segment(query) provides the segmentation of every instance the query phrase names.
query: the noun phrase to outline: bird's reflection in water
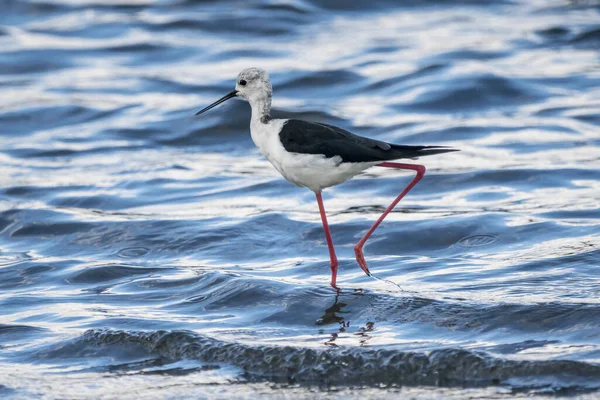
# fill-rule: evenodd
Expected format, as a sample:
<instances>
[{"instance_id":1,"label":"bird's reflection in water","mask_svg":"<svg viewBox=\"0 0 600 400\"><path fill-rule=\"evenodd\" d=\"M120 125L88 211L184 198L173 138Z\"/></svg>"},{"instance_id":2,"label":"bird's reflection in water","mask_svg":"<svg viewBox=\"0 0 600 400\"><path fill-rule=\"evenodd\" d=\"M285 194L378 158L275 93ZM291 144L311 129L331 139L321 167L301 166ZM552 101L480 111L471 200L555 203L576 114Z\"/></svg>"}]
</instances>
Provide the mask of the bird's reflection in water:
<instances>
[{"instance_id":1,"label":"bird's reflection in water","mask_svg":"<svg viewBox=\"0 0 600 400\"><path fill-rule=\"evenodd\" d=\"M358 332L354 333L361 338L359 340L360 346L364 346L367 342L372 336L368 334L368 332L372 332L374 327L374 322L367 322L365 326L360 328Z\"/></svg>"},{"instance_id":2,"label":"bird's reflection in water","mask_svg":"<svg viewBox=\"0 0 600 400\"><path fill-rule=\"evenodd\" d=\"M336 292L334 304L326 309L325 308L325 312L316 322L317 325L325 325L330 324L335 322L345 325L344 317L336 314L337 313L343 313L342 308L347 306L347 304L339 301L341 290L338 289Z\"/></svg>"},{"instance_id":3,"label":"bird's reflection in water","mask_svg":"<svg viewBox=\"0 0 600 400\"><path fill-rule=\"evenodd\" d=\"M324 342L325 345L328 346L338 347L338 345L334 342L336 341L338 337L338 333L332 333L330 339Z\"/></svg>"},{"instance_id":4,"label":"bird's reflection in water","mask_svg":"<svg viewBox=\"0 0 600 400\"><path fill-rule=\"evenodd\" d=\"M335 343L338 338L340 333L346 332L346 328L350 328L350 321L345 319L343 316L337 314L343 314L342 308L346 307L348 303L341 302L339 301L341 290L336 291L335 299L333 305L325 309L325 313L316 322L317 325L327 325L333 323L339 324L339 330L330 334L331 336L324 344L328 346L338 347L339 346ZM367 322L365 326L359 328L358 332L354 333L354 335L359 336L359 340L360 346L364 346L371 337L368 333L373 331L374 327L374 322ZM362 290L355 290L355 294L362 294ZM321 330L321 334L325 331Z\"/></svg>"}]
</instances>

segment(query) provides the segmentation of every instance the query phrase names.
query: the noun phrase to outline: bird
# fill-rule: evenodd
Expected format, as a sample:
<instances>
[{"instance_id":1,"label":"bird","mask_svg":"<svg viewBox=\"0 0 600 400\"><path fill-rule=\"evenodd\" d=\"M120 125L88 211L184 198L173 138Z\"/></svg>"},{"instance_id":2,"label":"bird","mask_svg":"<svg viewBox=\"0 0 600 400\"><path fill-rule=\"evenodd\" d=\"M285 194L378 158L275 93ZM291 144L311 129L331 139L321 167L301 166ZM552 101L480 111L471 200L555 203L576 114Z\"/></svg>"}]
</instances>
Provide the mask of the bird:
<instances>
[{"instance_id":1,"label":"bird","mask_svg":"<svg viewBox=\"0 0 600 400\"><path fill-rule=\"evenodd\" d=\"M276 119L270 116L273 91L269 75L264 69L252 67L243 70L238 74L234 90L196 113L196 117L230 99L238 97L248 101L251 108L250 130L251 138L262 154L285 179L298 186L307 188L315 193L330 257L331 278L330 285L337 289L338 262L322 198L322 190L329 187L340 184L374 166L415 171L415 176L395 199L354 247L356 259L362 270L369 276L372 276L364 256L363 247L368 239L385 218L400 201L425 175L426 169L423 165L394 162L401 159L415 159L419 157L458 151L454 148L443 146L418 146L394 144L357 135L333 125L296 119Z\"/></svg>"}]
</instances>

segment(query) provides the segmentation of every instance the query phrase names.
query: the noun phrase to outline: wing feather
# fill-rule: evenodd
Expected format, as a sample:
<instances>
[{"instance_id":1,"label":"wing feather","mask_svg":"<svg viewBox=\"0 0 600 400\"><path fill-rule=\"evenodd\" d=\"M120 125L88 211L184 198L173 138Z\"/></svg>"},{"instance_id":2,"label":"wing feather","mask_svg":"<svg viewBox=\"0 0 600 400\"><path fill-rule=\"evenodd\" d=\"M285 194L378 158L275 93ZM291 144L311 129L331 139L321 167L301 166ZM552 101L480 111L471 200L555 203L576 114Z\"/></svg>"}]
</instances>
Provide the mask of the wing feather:
<instances>
[{"instance_id":1,"label":"wing feather","mask_svg":"<svg viewBox=\"0 0 600 400\"><path fill-rule=\"evenodd\" d=\"M341 128L326 124L290 119L284 124L280 133L280 140L285 149L289 152L308 154L321 154L328 158L339 156L345 162L373 162L409 158L442 153L457 150L441 146L413 146L397 145L353 134Z\"/></svg>"}]
</instances>

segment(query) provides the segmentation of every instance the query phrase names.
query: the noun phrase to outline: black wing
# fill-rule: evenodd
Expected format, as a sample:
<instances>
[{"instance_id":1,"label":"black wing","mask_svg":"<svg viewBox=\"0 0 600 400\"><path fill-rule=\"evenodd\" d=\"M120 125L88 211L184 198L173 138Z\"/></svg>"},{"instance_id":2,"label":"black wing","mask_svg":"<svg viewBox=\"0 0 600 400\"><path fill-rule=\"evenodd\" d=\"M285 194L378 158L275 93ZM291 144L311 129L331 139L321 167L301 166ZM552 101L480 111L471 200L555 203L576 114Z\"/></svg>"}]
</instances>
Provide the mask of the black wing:
<instances>
[{"instance_id":1,"label":"black wing","mask_svg":"<svg viewBox=\"0 0 600 400\"><path fill-rule=\"evenodd\" d=\"M284 125L279 135L282 144L288 152L311 154L322 154L329 158L337 156L341 157L344 162L371 162L411 158L448 152L457 150L442 146L409 146L392 144L356 135L337 127L321 123L317 123L294 119L290 119Z\"/></svg>"}]
</instances>

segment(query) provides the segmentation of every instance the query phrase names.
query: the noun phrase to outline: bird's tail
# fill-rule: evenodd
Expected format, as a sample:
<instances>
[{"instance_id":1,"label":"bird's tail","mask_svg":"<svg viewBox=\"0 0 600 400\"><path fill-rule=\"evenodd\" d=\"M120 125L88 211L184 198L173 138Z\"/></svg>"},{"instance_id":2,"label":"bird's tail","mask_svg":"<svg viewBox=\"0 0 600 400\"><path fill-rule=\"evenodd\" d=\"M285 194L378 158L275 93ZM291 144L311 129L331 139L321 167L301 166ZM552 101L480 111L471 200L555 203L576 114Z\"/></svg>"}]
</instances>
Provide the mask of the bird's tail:
<instances>
[{"instance_id":1,"label":"bird's tail","mask_svg":"<svg viewBox=\"0 0 600 400\"><path fill-rule=\"evenodd\" d=\"M399 156L398 158L415 158L432 155L445 153L452 152L461 151L452 147L444 146L417 146L401 145L397 145L391 144L392 148L396 151Z\"/></svg>"}]
</instances>

